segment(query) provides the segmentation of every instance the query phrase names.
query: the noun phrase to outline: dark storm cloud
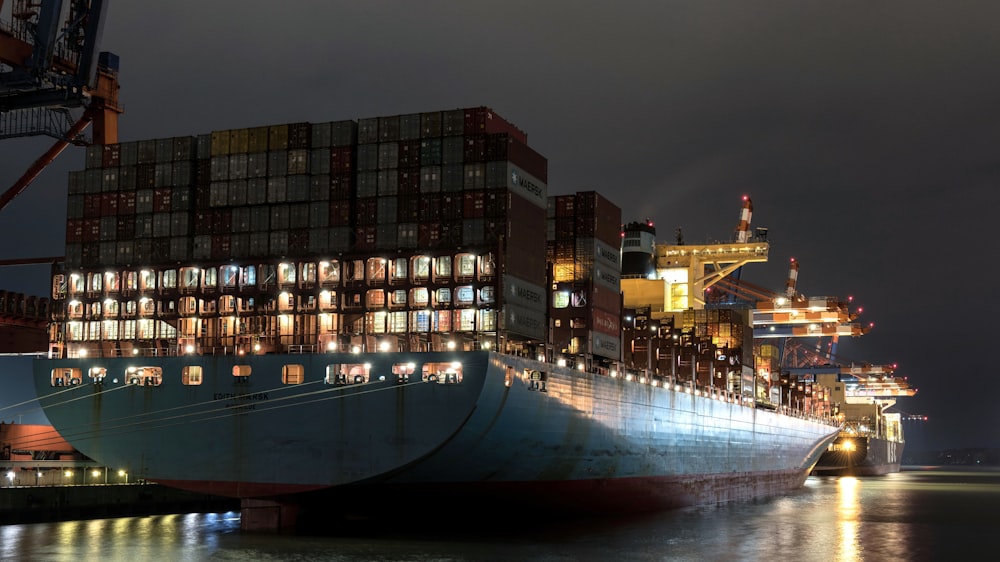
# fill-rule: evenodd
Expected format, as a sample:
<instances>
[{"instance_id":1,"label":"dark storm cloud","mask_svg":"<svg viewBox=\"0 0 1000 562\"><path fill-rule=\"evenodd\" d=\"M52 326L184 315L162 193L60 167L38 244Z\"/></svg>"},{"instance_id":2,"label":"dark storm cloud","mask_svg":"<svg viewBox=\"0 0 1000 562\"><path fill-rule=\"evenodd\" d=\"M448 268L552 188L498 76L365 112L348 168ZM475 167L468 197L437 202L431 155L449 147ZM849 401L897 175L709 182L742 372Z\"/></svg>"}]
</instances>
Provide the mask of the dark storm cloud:
<instances>
[{"instance_id":1,"label":"dark storm cloud","mask_svg":"<svg viewBox=\"0 0 1000 562\"><path fill-rule=\"evenodd\" d=\"M330 120L487 105L528 132L530 144L549 159L549 193L596 189L620 204L624 220L653 219L663 240L682 227L689 242L729 238L739 219L740 195L749 194L756 204L752 224L771 228L772 263L745 268L744 278L781 291L791 256L801 261L799 288L809 295L855 296L877 328L866 337L839 343L847 357L876 362L899 362L922 394L899 404L902 410L932 415L932 422L909 433L929 446L1000 444L990 402L999 390L974 351L991 348L995 308L985 282L1000 274L988 251L998 206L1000 128L997 23L1000 7L996 2L868 1L628 1L624 2L514 1L492 4L458 1L388 2L182 0L168 3L115 2L109 10L104 47L121 55L122 139L155 138L277 123ZM81 167L83 154L76 148L0 215L0 234L8 241L0 258L61 253L65 170ZM9 185L46 145L19 143L0 149L0 186ZM0 284L9 286L25 276L0 268Z\"/></svg>"}]
</instances>

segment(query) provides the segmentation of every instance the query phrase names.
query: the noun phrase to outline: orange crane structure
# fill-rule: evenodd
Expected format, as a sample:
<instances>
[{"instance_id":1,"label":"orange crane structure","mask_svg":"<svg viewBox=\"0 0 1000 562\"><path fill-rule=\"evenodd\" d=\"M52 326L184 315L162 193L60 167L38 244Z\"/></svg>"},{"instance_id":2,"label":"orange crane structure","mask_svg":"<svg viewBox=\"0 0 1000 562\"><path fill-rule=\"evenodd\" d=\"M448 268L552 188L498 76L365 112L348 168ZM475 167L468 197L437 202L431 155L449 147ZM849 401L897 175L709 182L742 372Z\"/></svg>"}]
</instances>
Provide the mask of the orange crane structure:
<instances>
[{"instance_id":1,"label":"orange crane structure","mask_svg":"<svg viewBox=\"0 0 1000 562\"><path fill-rule=\"evenodd\" d=\"M100 51L101 34L108 4L108 0L0 0L0 140L45 135L55 139L55 143L35 160L12 186L0 192L0 212L30 185L69 145L110 144L118 142L118 116L124 111L118 102L118 59L114 54ZM0 352L33 352L43 348L48 311L48 300L0 290ZM62 256L0 260L0 266L62 262ZM92 132L89 138L84 134L89 126Z\"/></svg>"}]
</instances>

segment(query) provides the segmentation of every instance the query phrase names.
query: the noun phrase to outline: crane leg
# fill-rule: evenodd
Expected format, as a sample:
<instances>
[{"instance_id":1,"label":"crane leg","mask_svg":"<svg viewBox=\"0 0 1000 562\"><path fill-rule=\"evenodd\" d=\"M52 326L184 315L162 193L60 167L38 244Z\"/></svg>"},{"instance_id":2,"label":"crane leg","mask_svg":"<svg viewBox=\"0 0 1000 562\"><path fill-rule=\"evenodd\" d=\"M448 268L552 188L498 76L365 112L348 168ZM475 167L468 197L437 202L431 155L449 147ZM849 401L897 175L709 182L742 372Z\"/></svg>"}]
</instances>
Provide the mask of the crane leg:
<instances>
[{"instance_id":1,"label":"crane leg","mask_svg":"<svg viewBox=\"0 0 1000 562\"><path fill-rule=\"evenodd\" d=\"M0 197L0 211L33 182L37 177L70 143L66 140L60 139L32 164L24 174L8 189ZM74 138L84 131L93 119L87 112L81 117L66 134L67 139Z\"/></svg>"}]
</instances>

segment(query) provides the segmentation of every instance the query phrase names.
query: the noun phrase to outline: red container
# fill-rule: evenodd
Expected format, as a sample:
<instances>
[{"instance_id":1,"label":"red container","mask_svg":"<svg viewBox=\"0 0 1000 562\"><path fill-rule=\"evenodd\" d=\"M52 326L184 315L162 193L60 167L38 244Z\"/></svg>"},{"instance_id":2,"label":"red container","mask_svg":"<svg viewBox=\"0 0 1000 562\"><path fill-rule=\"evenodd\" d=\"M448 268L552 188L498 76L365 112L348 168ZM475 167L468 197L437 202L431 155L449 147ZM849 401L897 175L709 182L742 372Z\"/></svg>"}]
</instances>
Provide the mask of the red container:
<instances>
[{"instance_id":1,"label":"red container","mask_svg":"<svg viewBox=\"0 0 1000 562\"><path fill-rule=\"evenodd\" d=\"M293 253L301 252L308 248L310 238L308 229L295 229L290 231L289 230L288 243L289 250Z\"/></svg>"},{"instance_id":2,"label":"red container","mask_svg":"<svg viewBox=\"0 0 1000 562\"><path fill-rule=\"evenodd\" d=\"M66 242L69 243L83 242L84 219L68 219L66 226Z\"/></svg>"},{"instance_id":3,"label":"red container","mask_svg":"<svg viewBox=\"0 0 1000 562\"><path fill-rule=\"evenodd\" d=\"M153 212L167 212L171 211L172 195L172 190L169 188L159 188L154 190L153 195Z\"/></svg>"},{"instance_id":4,"label":"red container","mask_svg":"<svg viewBox=\"0 0 1000 562\"><path fill-rule=\"evenodd\" d=\"M217 209L212 211L212 233L217 234L229 234L232 232L231 213L230 209Z\"/></svg>"},{"instance_id":5,"label":"red container","mask_svg":"<svg viewBox=\"0 0 1000 562\"><path fill-rule=\"evenodd\" d=\"M353 174L349 173L342 173L338 174L331 174L330 179L330 200L347 200L351 198L355 191L355 180Z\"/></svg>"},{"instance_id":6,"label":"red container","mask_svg":"<svg viewBox=\"0 0 1000 562\"><path fill-rule=\"evenodd\" d=\"M330 200L330 211L329 222L330 226L348 226L351 224L352 212L351 213L352 206L350 200Z\"/></svg>"},{"instance_id":7,"label":"red container","mask_svg":"<svg viewBox=\"0 0 1000 562\"><path fill-rule=\"evenodd\" d=\"M353 171L355 167L355 153L353 147L348 146L342 147L333 147L330 151L330 171L331 175L335 175L345 173L349 173Z\"/></svg>"},{"instance_id":8,"label":"red container","mask_svg":"<svg viewBox=\"0 0 1000 562\"><path fill-rule=\"evenodd\" d=\"M135 200L136 194L134 191L118 192L118 214L125 214L130 215L135 213Z\"/></svg>"},{"instance_id":9,"label":"red container","mask_svg":"<svg viewBox=\"0 0 1000 562\"><path fill-rule=\"evenodd\" d=\"M420 159L421 155L421 141L417 140L401 141L398 146L398 168L420 167L421 163Z\"/></svg>"},{"instance_id":10,"label":"red container","mask_svg":"<svg viewBox=\"0 0 1000 562\"><path fill-rule=\"evenodd\" d=\"M83 220L81 236L81 241L86 242L98 242L100 239L100 218L87 218Z\"/></svg>"},{"instance_id":11,"label":"red container","mask_svg":"<svg viewBox=\"0 0 1000 562\"><path fill-rule=\"evenodd\" d=\"M212 259L219 260L225 260L230 258L232 254L231 247L231 235L227 234L217 234L212 236L212 242L210 254Z\"/></svg>"},{"instance_id":12,"label":"red container","mask_svg":"<svg viewBox=\"0 0 1000 562\"><path fill-rule=\"evenodd\" d=\"M479 218L485 216L485 193L482 191L467 191L463 193L463 212L464 218Z\"/></svg>"},{"instance_id":13,"label":"red container","mask_svg":"<svg viewBox=\"0 0 1000 562\"><path fill-rule=\"evenodd\" d=\"M438 246L441 242L440 225L439 223L420 223L418 229L418 248L433 248Z\"/></svg>"},{"instance_id":14,"label":"red container","mask_svg":"<svg viewBox=\"0 0 1000 562\"><path fill-rule=\"evenodd\" d=\"M355 249L362 251L375 250L376 241L377 227L373 225L369 225L367 226L358 226L355 230Z\"/></svg>"},{"instance_id":15,"label":"red container","mask_svg":"<svg viewBox=\"0 0 1000 562\"><path fill-rule=\"evenodd\" d=\"M401 168L398 173L397 189L399 194L404 195L418 195L420 191L421 172L419 167Z\"/></svg>"},{"instance_id":16,"label":"red container","mask_svg":"<svg viewBox=\"0 0 1000 562\"><path fill-rule=\"evenodd\" d=\"M116 240L123 241L133 240L135 237L135 217L134 216L118 216L116 222Z\"/></svg>"},{"instance_id":17,"label":"red container","mask_svg":"<svg viewBox=\"0 0 1000 562\"><path fill-rule=\"evenodd\" d=\"M421 220L421 197L418 195L401 195L397 197L397 221L402 223L411 222L417 222Z\"/></svg>"},{"instance_id":18,"label":"red container","mask_svg":"<svg viewBox=\"0 0 1000 562\"><path fill-rule=\"evenodd\" d=\"M620 314L616 314L611 312L605 311L595 307L592 311L592 319L591 324L594 330L616 338L621 336Z\"/></svg>"},{"instance_id":19,"label":"red container","mask_svg":"<svg viewBox=\"0 0 1000 562\"><path fill-rule=\"evenodd\" d=\"M471 135L466 134L463 153L464 162L483 162L486 158L486 136L481 134Z\"/></svg>"},{"instance_id":20,"label":"red container","mask_svg":"<svg viewBox=\"0 0 1000 562\"><path fill-rule=\"evenodd\" d=\"M461 219L463 215L464 205L462 193L447 193L441 195L441 218L446 221Z\"/></svg>"},{"instance_id":21,"label":"red container","mask_svg":"<svg viewBox=\"0 0 1000 562\"><path fill-rule=\"evenodd\" d=\"M442 216L441 211L441 195L437 193L421 194L421 221L426 222L436 222L440 221Z\"/></svg>"},{"instance_id":22,"label":"red container","mask_svg":"<svg viewBox=\"0 0 1000 562\"><path fill-rule=\"evenodd\" d=\"M356 199L357 210L356 211L357 225L377 225L378 197L365 197Z\"/></svg>"},{"instance_id":23,"label":"red container","mask_svg":"<svg viewBox=\"0 0 1000 562\"><path fill-rule=\"evenodd\" d=\"M487 107L476 107L464 109L464 134L469 135L487 133L502 133L507 134L516 139L523 144L527 144L527 135L521 130L505 119L496 114L493 110Z\"/></svg>"},{"instance_id":24,"label":"red container","mask_svg":"<svg viewBox=\"0 0 1000 562\"><path fill-rule=\"evenodd\" d=\"M101 204L100 213L102 217L118 215L118 192L106 192L101 194Z\"/></svg>"},{"instance_id":25,"label":"red container","mask_svg":"<svg viewBox=\"0 0 1000 562\"><path fill-rule=\"evenodd\" d=\"M101 216L102 194L98 193L94 194L85 194L83 201L83 218L95 218Z\"/></svg>"},{"instance_id":26,"label":"red container","mask_svg":"<svg viewBox=\"0 0 1000 562\"><path fill-rule=\"evenodd\" d=\"M102 167L107 168L117 167L120 166L120 145L118 144L103 145L102 163Z\"/></svg>"}]
</instances>

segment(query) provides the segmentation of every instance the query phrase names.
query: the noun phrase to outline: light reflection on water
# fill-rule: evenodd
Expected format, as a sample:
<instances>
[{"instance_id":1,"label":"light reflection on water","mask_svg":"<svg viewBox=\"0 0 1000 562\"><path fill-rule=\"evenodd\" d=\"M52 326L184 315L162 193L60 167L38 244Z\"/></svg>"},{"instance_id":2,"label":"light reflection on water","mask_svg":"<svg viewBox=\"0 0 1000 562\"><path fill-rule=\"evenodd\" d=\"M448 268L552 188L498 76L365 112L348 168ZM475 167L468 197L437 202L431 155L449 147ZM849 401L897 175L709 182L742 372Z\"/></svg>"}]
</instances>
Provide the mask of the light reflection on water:
<instances>
[{"instance_id":1,"label":"light reflection on water","mask_svg":"<svg viewBox=\"0 0 1000 562\"><path fill-rule=\"evenodd\" d=\"M329 560L347 562L375 560L430 561L499 560L612 560L745 561L767 560L833 562L899 560L915 561L953 559L995 549L993 540L1000 523L1000 471L911 470L889 476L865 478L810 477L803 489L769 500L679 510L638 518L596 521L535 520L530 513L512 514L506 522L455 533L449 520L403 521L376 524L362 532L340 533L336 536L279 536L239 532L239 513L187 514L0 526L0 560L95 560L136 562L148 559L186 561L213 560ZM469 517L456 514L455 522Z\"/></svg>"}]
</instances>

